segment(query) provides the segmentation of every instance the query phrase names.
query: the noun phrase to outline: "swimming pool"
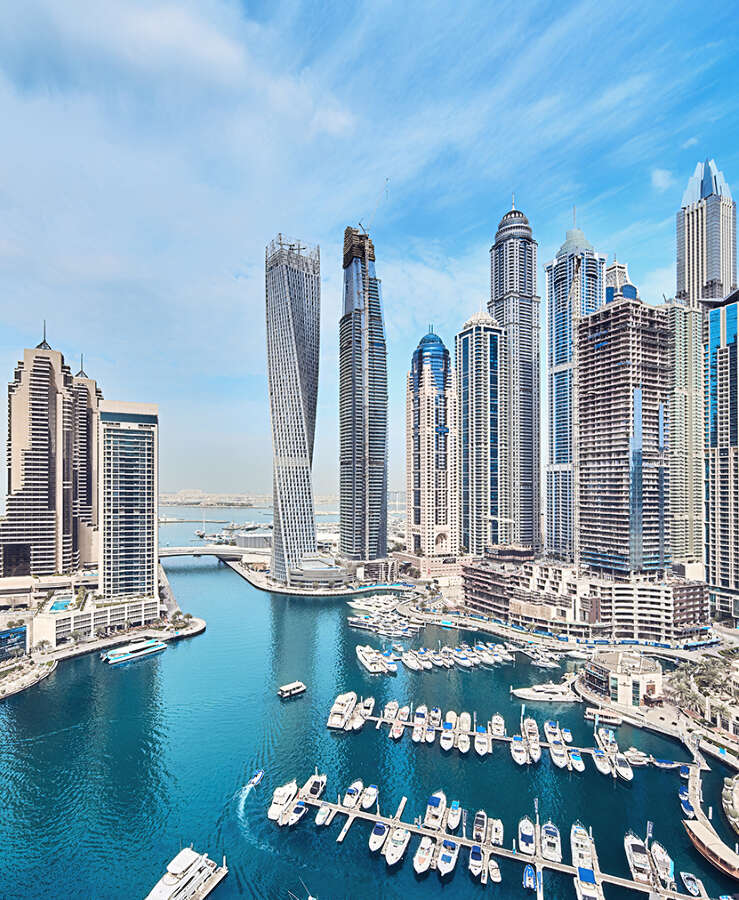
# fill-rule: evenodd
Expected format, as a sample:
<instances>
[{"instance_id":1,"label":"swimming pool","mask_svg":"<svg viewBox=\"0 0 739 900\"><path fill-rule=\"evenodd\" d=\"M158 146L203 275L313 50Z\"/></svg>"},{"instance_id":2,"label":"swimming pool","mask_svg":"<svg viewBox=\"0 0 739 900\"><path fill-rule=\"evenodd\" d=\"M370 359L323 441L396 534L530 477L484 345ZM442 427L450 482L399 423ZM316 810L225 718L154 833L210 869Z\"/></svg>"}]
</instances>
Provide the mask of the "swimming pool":
<instances>
[{"instance_id":1,"label":"swimming pool","mask_svg":"<svg viewBox=\"0 0 739 900\"><path fill-rule=\"evenodd\" d=\"M52 603L50 607L50 612L55 612L66 611L70 605L72 601L71 599L66 599L62 600L57 600Z\"/></svg>"}]
</instances>

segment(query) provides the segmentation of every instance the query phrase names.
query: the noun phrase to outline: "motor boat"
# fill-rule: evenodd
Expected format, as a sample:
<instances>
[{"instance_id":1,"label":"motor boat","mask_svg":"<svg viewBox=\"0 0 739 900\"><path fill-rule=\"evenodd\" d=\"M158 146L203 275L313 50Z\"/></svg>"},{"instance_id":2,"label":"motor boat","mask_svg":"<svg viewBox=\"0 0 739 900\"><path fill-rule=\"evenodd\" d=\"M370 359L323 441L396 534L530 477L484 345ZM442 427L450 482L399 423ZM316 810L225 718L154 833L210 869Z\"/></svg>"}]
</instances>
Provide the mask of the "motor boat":
<instances>
[{"instance_id":1,"label":"motor boat","mask_svg":"<svg viewBox=\"0 0 739 900\"><path fill-rule=\"evenodd\" d=\"M440 877L444 877L452 872L456 865L459 853L459 849L460 845L456 842L448 839L443 839L437 862L437 867Z\"/></svg>"},{"instance_id":2,"label":"motor boat","mask_svg":"<svg viewBox=\"0 0 739 900\"><path fill-rule=\"evenodd\" d=\"M573 771L584 772L585 768L585 764L581 754L580 754L579 750L573 749L568 751Z\"/></svg>"},{"instance_id":3,"label":"motor boat","mask_svg":"<svg viewBox=\"0 0 739 900\"><path fill-rule=\"evenodd\" d=\"M523 877L523 888L534 891L536 890L536 873L534 868L530 863L525 866Z\"/></svg>"},{"instance_id":4,"label":"motor boat","mask_svg":"<svg viewBox=\"0 0 739 900\"><path fill-rule=\"evenodd\" d=\"M383 719L387 721L393 721L396 717L398 712L399 706L398 701L392 700L386 704L383 713Z\"/></svg>"},{"instance_id":5,"label":"motor boat","mask_svg":"<svg viewBox=\"0 0 739 900\"><path fill-rule=\"evenodd\" d=\"M316 815L315 822L316 826L322 826L326 823L331 813L331 807L328 803L324 802L320 806Z\"/></svg>"},{"instance_id":6,"label":"motor boat","mask_svg":"<svg viewBox=\"0 0 739 900\"><path fill-rule=\"evenodd\" d=\"M361 713L365 720L372 715L375 707L375 697L368 697L363 700L361 707Z\"/></svg>"},{"instance_id":7,"label":"motor boat","mask_svg":"<svg viewBox=\"0 0 739 900\"><path fill-rule=\"evenodd\" d=\"M624 755L632 766L645 766L649 764L650 760L650 756L643 751L635 747L630 747L628 750L624 751Z\"/></svg>"},{"instance_id":8,"label":"motor boat","mask_svg":"<svg viewBox=\"0 0 739 900\"><path fill-rule=\"evenodd\" d=\"M459 732L457 739L457 746L461 754L468 754L471 744L469 735L465 732Z\"/></svg>"},{"instance_id":9,"label":"motor boat","mask_svg":"<svg viewBox=\"0 0 739 900\"><path fill-rule=\"evenodd\" d=\"M419 663L424 670L431 670L433 667L429 651L425 648L421 648L415 652L416 657Z\"/></svg>"},{"instance_id":10,"label":"motor boat","mask_svg":"<svg viewBox=\"0 0 739 900\"><path fill-rule=\"evenodd\" d=\"M460 649L456 649L453 653L454 662L461 668L466 669L470 669L474 666L467 655ZM456 857L455 862L456 864Z\"/></svg>"},{"instance_id":11,"label":"motor boat","mask_svg":"<svg viewBox=\"0 0 739 900\"><path fill-rule=\"evenodd\" d=\"M497 712L491 719L491 734L495 737L500 738L505 736L506 731L504 718Z\"/></svg>"},{"instance_id":12,"label":"motor boat","mask_svg":"<svg viewBox=\"0 0 739 900\"><path fill-rule=\"evenodd\" d=\"M481 758L490 752L490 740L485 727L483 726L477 726L474 739L474 750Z\"/></svg>"},{"instance_id":13,"label":"motor boat","mask_svg":"<svg viewBox=\"0 0 739 900\"><path fill-rule=\"evenodd\" d=\"M360 807L364 810L369 810L377 803L378 797L378 787L373 784L366 786L362 794L360 800Z\"/></svg>"},{"instance_id":14,"label":"motor boat","mask_svg":"<svg viewBox=\"0 0 739 900\"><path fill-rule=\"evenodd\" d=\"M261 782L263 778L265 773L263 769L258 769L252 776L247 784L248 787L255 787Z\"/></svg>"},{"instance_id":15,"label":"motor boat","mask_svg":"<svg viewBox=\"0 0 739 900\"><path fill-rule=\"evenodd\" d=\"M410 711L410 706L406 705L399 708L397 717L399 721L406 723L409 721Z\"/></svg>"},{"instance_id":16,"label":"motor boat","mask_svg":"<svg viewBox=\"0 0 739 900\"><path fill-rule=\"evenodd\" d=\"M408 829L401 827L395 827L386 842L384 851L386 862L389 867L398 863L402 858L407 848L411 834Z\"/></svg>"},{"instance_id":17,"label":"motor boat","mask_svg":"<svg viewBox=\"0 0 739 900\"><path fill-rule=\"evenodd\" d=\"M363 782L360 780L355 780L347 790L342 801L343 806L350 809L356 808L359 802L363 789Z\"/></svg>"},{"instance_id":18,"label":"motor boat","mask_svg":"<svg viewBox=\"0 0 739 900\"><path fill-rule=\"evenodd\" d=\"M440 745L442 750L447 751L451 749L454 745L454 741L455 737L453 725L449 722L444 722L442 728L440 740Z\"/></svg>"},{"instance_id":19,"label":"motor boat","mask_svg":"<svg viewBox=\"0 0 739 900\"><path fill-rule=\"evenodd\" d=\"M610 776L612 773L611 764L607 755L599 747L592 750L595 767L601 774Z\"/></svg>"},{"instance_id":20,"label":"motor boat","mask_svg":"<svg viewBox=\"0 0 739 900\"><path fill-rule=\"evenodd\" d=\"M660 883L663 889L668 890L676 890L676 885L674 875L674 864L672 859L662 844L654 840L649 844L649 852Z\"/></svg>"},{"instance_id":21,"label":"motor boat","mask_svg":"<svg viewBox=\"0 0 739 900\"><path fill-rule=\"evenodd\" d=\"M390 730L389 735L393 740L398 740L402 738L405 731L405 727L403 721L397 718L393 723Z\"/></svg>"},{"instance_id":22,"label":"motor boat","mask_svg":"<svg viewBox=\"0 0 739 900\"><path fill-rule=\"evenodd\" d=\"M468 864L468 868L473 877L478 877L481 875L483 868L483 860L481 848L477 843L470 848Z\"/></svg>"},{"instance_id":23,"label":"motor boat","mask_svg":"<svg viewBox=\"0 0 739 900\"><path fill-rule=\"evenodd\" d=\"M432 830L440 829L447 805L447 799L444 791L437 791L429 798L423 822L425 828Z\"/></svg>"},{"instance_id":24,"label":"motor boat","mask_svg":"<svg viewBox=\"0 0 739 900\"><path fill-rule=\"evenodd\" d=\"M414 871L419 875L425 873L429 868L433 857L435 844L433 840L430 836L424 836L419 845L414 856L413 863Z\"/></svg>"},{"instance_id":25,"label":"motor boat","mask_svg":"<svg viewBox=\"0 0 739 900\"><path fill-rule=\"evenodd\" d=\"M633 781L633 771L628 761L624 755L620 752L615 754L614 761L614 765L617 776L628 783Z\"/></svg>"},{"instance_id":26,"label":"motor boat","mask_svg":"<svg viewBox=\"0 0 739 900\"><path fill-rule=\"evenodd\" d=\"M519 822L518 833L518 842L519 852L529 855L533 855L535 851L535 831L533 822L528 816L524 816Z\"/></svg>"},{"instance_id":27,"label":"motor boat","mask_svg":"<svg viewBox=\"0 0 739 900\"><path fill-rule=\"evenodd\" d=\"M488 828L489 836L489 842L497 846L503 846L504 834L504 827L501 819L497 818L498 819L490 819Z\"/></svg>"},{"instance_id":28,"label":"motor boat","mask_svg":"<svg viewBox=\"0 0 739 900\"><path fill-rule=\"evenodd\" d=\"M560 832L556 825L550 821L545 822L541 829L541 855L546 859L558 863L562 861L562 853Z\"/></svg>"},{"instance_id":29,"label":"motor boat","mask_svg":"<svg viewBox=\"0 0 739 900\"><path fill-rule=\"evenodd\" d=\"M592 870L593 866L593 861L592 842L589 834L581 823L578 821L572 825L570 835L570 843L572 862L577 869Z\"/></svg>"},{"instance_id":30,"label":"motor boat","mask_svg":"<svg viewBox=\"0 0 739 900\"><path fill-rule=\"evenodd\" d=\"M327 724L329 728L344 729L346 722L350 719L357 701L357 696L355 692L348 692L337 697L330 711Z\"/></svg>"},{"instance_id":31,"label":"motor boat","mask_svg":"<svg viewBox=\"0 0 739 900\"><path fill-rule=\"evenodd\" d=\"M630 831L625 835L624 842L624 847L629 867L633 880L643 884L654 885L654 877L649 855L643 840Z\"/></svg>"},{"instance_id":32,"label":"motor boat","mask_svg":"<svg viewBox=\"0 0 739 900\"><path fill-rule=\"evenodd\" d=\"M701 896L703 888L702 882L694 874L680 871L680 877L685 887L691 896L697 897Z\"/></svg>"},{"instance_id":33,"label":"motor boat","mask_svg":"<svg viewBox=\"0 0 739 900\"><path fill-rule=\"evenodd\" d=\"M562 727L561 732L562 738L566 744L572 744L573 738L570 728Z\"/></svg>"},{"instance_id":34,"label":"motor boat","mask_svg":"<svg viewBox=\"0 0 739 900\"><path fill-rule=\"evenodd\" d=\"M567 752L563 744L560 740L554 740L549 743L549 750L552 761L557 768L567 768L568 759Z\"/></svg>"},{"instance_id":35,"label":"motor boat","mask_svg":"<svg viewBox=\"0 0 739 900\"><path fill-rule=\"evenodd\" d=\"M429 658L433 666L440 668L444 668L445 666L444 660L442 656L439 652L434 651L429 654Z\"/></svg>"},{"instance_id":36,"label":"motor boat","mask_svg":"<svg viewBox=\"0 0 739 900\"><path fill-rule=\"evenodd\" d=\"M287 820L287 826L293 826L299 822L308 810L308 805L302 800L298 800L298 801L293 808Z\"/></svg>"},{"instance_id":37,"label":"motor boat","mask_svg":"<svg viewBox=\"0 0 739 900\"><path fill-rule=\"evenodd\" d=\"M297 781L293 780L282 786L275 789L270 807L267 814L269 820L274 821L278 821L286 809L294 800L298 790Z\"/></svg>"},{"instance_id":38,"label":"motor boat","mask_svg":"<svg viewBox=\"0 0 739 900\"><path fill-rule=\"evenodd\" d=\"M454 831L459 825L461 818L462 810L458 800L453 800L449 808L447 820L447 827L450 831Z\"/></svg>"},{"instance_id":39,"label":"motor boat","mask_svg":"<svg viewBox=\"0 0 739 900\"><path fill-rule=\"evenodd\" d=\"M458 717L456 712L453 710L449 710L446 715L444 721L451 723L453 727L456 727Z\"/></svg>"},{"instance_id":40,"label":"motor boat","mask_svg":"<svg viewBox=\"0 0 739 900\"><path fill-rule=\"evenodd\" d=\"M425 726L421 724L417 724L413 726L411 735L413 743L422 743L425 738Z\"/></svg>"},{"instance_id":41,"label":"motor boat","mask_svg":"<svg viewBox=\"0 0 739 900\"><path fill-rule=\"evenodd\" d=\"M389 674L396 675L398 670L397 660L390 651L386 650L380 653L381 658L384 663L386 671Z\"/></svg>"},{"instance_id":42,"label":"motor boat","mask_svg":"<svg viewBox=\"0 0 739 900\"><path fill-rule=\"evenodd\" d=\"M370 834L369 843L369 848L371 852L377 852L381 850L387 837L389 829L387 825L381 822L376 822Z\"/></svg>"},{"instance_id":43,"label":"motor boat","mask_svg":"<svg viewBox=\"0 0 739 900\"><path fill-rule=\"evenodd\" d=\"M488 862L488 866L489 878L492 883L500 883L502 879L501 880L501 875L499 865L495 859L491 856Z\"/></svg>"},{"instance_id":44,"label":"motor boat","mask_svg":"<svg viewBox=\"0 0 739 900\"><path fill-rule=\"evenodd\" d=\"M527 750L522 738L520 735L513 735L510 746L511 754L515 762L519 765L525 765L529 762Z\"/></svg>"},{"instance_id":45,"label":"motor boat","mask_svg":"<svg viewBox=\"0 0 739 900\"><path fill-rule=\"evenodd\" d=\"M481 809L475 814L472 831L472 839L479 843L485 842L488 819L486 812Z\"/></svg>"},{"instance_id":46,"label":"motor boat","mask_svg":"<svg viewBox=\"0 0 739 900\"><path fill-rule=\"evenodd\" d=\"M434 727L440 727L442 719L442 713L440 707L432 707L429 713L429 723Z\"/></svg>"},{"instance_id":47,"label":"motor boat","mask_svg":"<svg viewBox=\"0 0 739 900\"><path fill-rule=\"evenodd\" d=\"M436 729L430 724L426 726L425 735L425 742L428 744L433 744L435 740L436 736Z\"/></svg>"},{"instance_id":48,"label":"motor boat","mask_svg":"<svg viewBox=\"0 0 739 900\"><path fill-rule=\"evenodd\" d=\"M543 726L544 733L548 742L561 739L561 733L558 724L552 720L546 720Z\"/></svg>"},{"instance_id":49,"label":"motor boat","mask_svg":"<svg viewBox=\"0 0 739 900\"><path fill-rule=\"evenodd\" d=\"M538 725L533 718L527 717L523 723L523 734L526 740L528 747L528 753L531 762L535 763L539 761L541 757L541 750Z\"/></svg>"},{"instance_id":50,"label":"motor boat","mask_svg":"<svg viewBox=\"0 0 739 900\"><path fill-rule=\"evenodd\" d=\"M359 661L369 674L384 674L386 670L385 662L380 657L379 653L375 649L368 645L356 645L356 654Z\"/></svg>"},{"instance_id":51,"label":"motor boat","mask_svg":"<svg viewBox=\"0 0 739 900\"><path fill-rule=\"evenodd\" d=\"M299 797L314 800L318 800L322 795L327 783L327 775L320 774L316 771L308 780L300 790Z\"/></svg>"},{"instance_id":52,"label":"motor boat","mask_svg":"<svg viewBox=\"0 0 739 900\"><path fill-rule=\"evenodd\" d=\"M459 731L470 732L472 728L472 722L471 717L469 713L463 711L460 715L457 723L457 727Z\"/></svg>"},{"instance_id":53,"label":"motor boat","mask_svg":"<svg viewBox=\"0 0 739 900\"><path fill-rule=\"evenodd\" d=\"M402 653L401 660L406 667L412 671L422 671L422 666L413 652L409 650Z\"/></svg>"}]
</instances>

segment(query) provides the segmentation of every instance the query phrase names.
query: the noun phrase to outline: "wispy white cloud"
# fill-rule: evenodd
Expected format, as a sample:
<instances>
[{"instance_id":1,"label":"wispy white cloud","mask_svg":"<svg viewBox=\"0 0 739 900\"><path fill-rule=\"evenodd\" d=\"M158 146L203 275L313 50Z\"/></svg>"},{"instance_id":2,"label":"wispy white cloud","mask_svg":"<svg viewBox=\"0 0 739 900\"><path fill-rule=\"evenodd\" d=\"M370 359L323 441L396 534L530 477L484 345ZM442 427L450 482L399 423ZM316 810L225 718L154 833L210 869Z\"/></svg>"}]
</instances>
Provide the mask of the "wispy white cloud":
<instances>
[{"instance_id":1,"label":"wispy white cloud","mask_svg":"<svg viewBox=\"0 0 739 900\"><path fill-rule=\"evenodd\" d=\"M698 137L693 136L685 140L681 145L681 149L687 149L698 144Z\"/></svg>"},{"instance_id":2,"label":"wispy white cloud","mask_svg":"<svg viewBox=\"0 0 739 900\"><path fill-rule=\"evenodd\" d=\"M670 188L675 182L675 178L672 172L666 169L660 168L654 168L651 172L651 184L654 189L660 191L664 191Z\"/></svg>"}]
</instances>

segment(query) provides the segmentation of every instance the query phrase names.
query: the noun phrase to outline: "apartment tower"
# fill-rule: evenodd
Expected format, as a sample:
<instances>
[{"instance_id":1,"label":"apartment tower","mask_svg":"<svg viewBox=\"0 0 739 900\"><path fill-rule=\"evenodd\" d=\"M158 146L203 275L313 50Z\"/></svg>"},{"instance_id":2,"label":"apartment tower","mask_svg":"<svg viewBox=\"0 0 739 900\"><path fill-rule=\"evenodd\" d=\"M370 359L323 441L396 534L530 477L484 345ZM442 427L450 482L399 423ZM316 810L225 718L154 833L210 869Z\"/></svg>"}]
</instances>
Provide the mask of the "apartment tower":
<instances>
[{"instance_id":1,"label":"apartment tower","mask_svg":"<svg viewBox=\"0 0 739 900\"><path fill-rule=\"evenodd\" d=\"M387 557L387 458L388 398L386 346L380 282L376 275L374 246L367 232L347 226L344 236L343 259L343 310L339 325L339 396L340 552L345 559L370 561Z\"/></svg>"},{"instance_id":2,"label":"apartment tower","mask_svg":"<svg viewBox=\"0 0 739 900\"><path fill-rule=\"evenodd\" d=\"M406 550L415 556L436 557L456 556L459 550L459 505L457 467L457 404L455 380L449 352L438 335L431 331L423 337L414 353L407 379L406 414Z\"/></svg>"},{"instance_id":3,"label":"apartment tower","mask_svg":"<svg viewBox=\"0 0 739 900\"><path fill-rule=\"evenodd\" d=\"M298 242L288 241L281 234L267 246L265 263L267 363L273 446L273 516L272 577L288 585L306 556L315 555L317 550L312 471L319 368L320 300L320 253L318 247L310 248Z\"/></svg>"},{"instance_id":4,"label":"apartment tower","mask_svg":"<svg viewBox=\"0 0 739 900\"><path fill-rule=\"evenodd\" d=\"M505 448L508 457L504 465L508 478L501 495L501 509L499 543L529 546L537 550L541 545L540 520L540 299L537 295L537 245L527 218L514 204L500 221L490 253L491 292L488 310L502 329L507 348L508 365L500 389L506 396L508 415L501 425L506 432Z\"/></svg>"}]
</instances>

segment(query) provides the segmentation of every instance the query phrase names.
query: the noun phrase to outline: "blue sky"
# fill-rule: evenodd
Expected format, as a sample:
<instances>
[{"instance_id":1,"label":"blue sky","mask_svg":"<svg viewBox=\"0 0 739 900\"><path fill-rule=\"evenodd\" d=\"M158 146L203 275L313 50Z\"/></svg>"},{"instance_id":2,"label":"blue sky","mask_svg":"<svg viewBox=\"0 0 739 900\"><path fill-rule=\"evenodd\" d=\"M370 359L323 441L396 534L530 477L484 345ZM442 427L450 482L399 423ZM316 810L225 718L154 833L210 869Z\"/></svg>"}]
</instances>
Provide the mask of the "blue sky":
<instances>
[{"instance_id":1,"label":"blue sky","mask_svg":"<svg viewBox=\"0 0 739 900\"><path fill-rule=\"evenodd\" d=\"M596 248L627 262L644 299L656 302L674 292L674 215L696 161L713 155L736 194L739 188L737 18L731 4L557 3L239 3L234 0L95 0L28 0L0 5L0 281L4 313L0 338L0 377L8 381L23 347L39 342L42 318L47 318L49 340L75 366L80 352L108 398L160 403L162 488L199 487L215 491L269 491L272 483L264 347L264 246L279 231L322 246L322 355L314 473L318 493L336 489L337 326L340 303L340 248L344 226L369 219L387 177L391 180L371 226L383 290L390 362L391 425L390 486L403 488L405 375L412 351L431 321L450 347L456 330L489 294L489 246L512 193L533 224L541 265L555 254L576 206L578 222Z\"/></svg>"}]
</instances>

